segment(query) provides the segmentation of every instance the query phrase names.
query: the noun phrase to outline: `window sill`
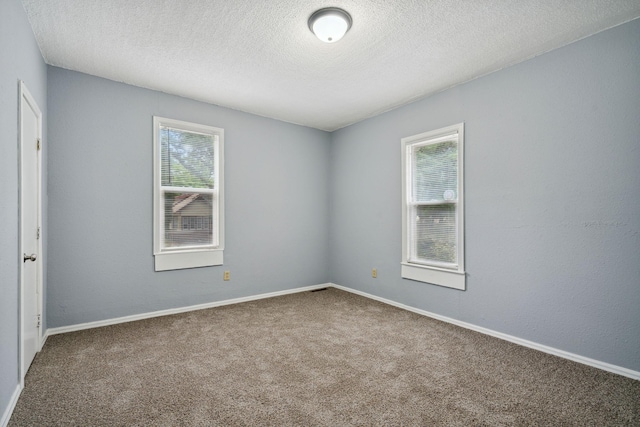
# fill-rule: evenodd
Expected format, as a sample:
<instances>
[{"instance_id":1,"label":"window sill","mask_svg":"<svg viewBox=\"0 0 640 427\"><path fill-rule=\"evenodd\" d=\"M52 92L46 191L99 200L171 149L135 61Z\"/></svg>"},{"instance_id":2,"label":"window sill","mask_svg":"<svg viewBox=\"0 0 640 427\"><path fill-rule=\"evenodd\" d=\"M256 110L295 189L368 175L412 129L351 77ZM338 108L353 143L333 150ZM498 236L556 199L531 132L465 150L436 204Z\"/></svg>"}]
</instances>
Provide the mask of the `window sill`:
<instances>
[{"instance_id":1,"label":"window sill","mask_svg":"<svg viewBox=\"0 0 640 427\"><path fill-rule=\"evenodd\" d=\"M466 276L465 272L453 271L449 271L406 263L402 263L401 268L401 275L403 278L442 286L462 290L466 290Z\"/></svg>"},{"instance_id":2,"label":"window sill","mask_svg":"<svg viewBox=\"0 0 640 427\"><path fill-rule=\"evenodd\" d=\"M211 266L222 265L223 263L223 250L219 249L215 250L170 252L155 254L155 271L163 271Z\"/></svg>"}]
</instances>

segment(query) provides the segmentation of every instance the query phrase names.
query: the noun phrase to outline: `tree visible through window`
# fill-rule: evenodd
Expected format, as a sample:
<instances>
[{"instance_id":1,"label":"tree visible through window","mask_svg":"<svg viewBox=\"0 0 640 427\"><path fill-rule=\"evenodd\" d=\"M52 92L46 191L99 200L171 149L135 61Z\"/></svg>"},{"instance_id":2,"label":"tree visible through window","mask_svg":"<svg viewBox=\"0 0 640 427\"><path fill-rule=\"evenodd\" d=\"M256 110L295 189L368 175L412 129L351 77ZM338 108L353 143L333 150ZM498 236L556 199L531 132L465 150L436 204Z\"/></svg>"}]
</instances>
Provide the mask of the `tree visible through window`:
<instances>
[{"instance_id":1,"label":"tree visible through window","mask_svg":"<svg viewBox=\"0 0 640 427\"><path fill-rule=\"evenodd\" d=\"M216 246L216 236L212 227L202 228L202 218L208 224L213 221L213 216L215 180L215 135L192 132L160 125L161 149L161 175L164 203L164 248L203 246ZM182 187L183 191L175 192L176 187ZM200 219L200 226L196 225Z\"/></svg>"}]
</instances>

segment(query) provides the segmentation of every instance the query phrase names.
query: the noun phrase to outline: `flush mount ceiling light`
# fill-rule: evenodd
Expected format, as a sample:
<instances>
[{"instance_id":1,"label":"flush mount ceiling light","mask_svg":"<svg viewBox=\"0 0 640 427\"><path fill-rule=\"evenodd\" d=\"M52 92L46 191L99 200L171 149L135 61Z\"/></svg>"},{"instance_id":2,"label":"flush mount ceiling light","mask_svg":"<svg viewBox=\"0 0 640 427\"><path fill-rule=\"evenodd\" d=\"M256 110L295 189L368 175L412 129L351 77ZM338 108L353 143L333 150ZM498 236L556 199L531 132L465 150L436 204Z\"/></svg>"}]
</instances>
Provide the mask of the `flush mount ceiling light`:
<instances>
[{"instance_id":1,"label":"flush mount ceiling light","mask_svg":"<svg viewBox=\"0 0 640 427\"><path fill-rule=\"evenodd\" d=\"M308 22L310 30L322 41L328 43L333 43L339 41L350 28L352 23L352 18L347 12L341 9L331 7L318 10L311 15Z\"/></svg>"}]
</instances>

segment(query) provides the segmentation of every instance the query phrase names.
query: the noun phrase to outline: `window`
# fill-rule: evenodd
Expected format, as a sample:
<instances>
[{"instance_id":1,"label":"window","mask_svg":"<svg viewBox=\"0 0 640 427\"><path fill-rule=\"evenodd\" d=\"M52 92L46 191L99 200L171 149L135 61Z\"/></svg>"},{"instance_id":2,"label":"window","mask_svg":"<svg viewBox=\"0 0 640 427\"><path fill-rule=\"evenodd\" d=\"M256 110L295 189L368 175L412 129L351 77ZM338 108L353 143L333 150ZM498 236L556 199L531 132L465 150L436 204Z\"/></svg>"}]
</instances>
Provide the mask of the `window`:
<instances>
[{"instance_id":1,"label":"window","mask_svg":"<svg viewBox=\"0 0 640 427\"><path fill-rule=\"evenodd\" d=\"M223 264L224 233L223 210L223 129L159 117L154 117L154 249L156 271L219 265Z\"/></svg>"},{"instance_id":2,"label":"window","mask_svg":"<svg viewBox=\"0 0 640 427\"><path fill-rule=\"evenodd\" d=\"M463 163L463 123L453 126L401 139L402 150L403 198L403 249L401 270L404 278L465 290L464 251Z\"/></svg>"},{"instance_id":3,"label":"window","mask_svg":"<svg viewBox=\"0 0 640 427\"><path fill-rule=\"evenodd\" d=\"M182 219L182 230L191 230L195 229L200 230L210 230L212 223L212 216L203 216L205 217L197 216L183 216Z\"/></svg>"}]
</instances>

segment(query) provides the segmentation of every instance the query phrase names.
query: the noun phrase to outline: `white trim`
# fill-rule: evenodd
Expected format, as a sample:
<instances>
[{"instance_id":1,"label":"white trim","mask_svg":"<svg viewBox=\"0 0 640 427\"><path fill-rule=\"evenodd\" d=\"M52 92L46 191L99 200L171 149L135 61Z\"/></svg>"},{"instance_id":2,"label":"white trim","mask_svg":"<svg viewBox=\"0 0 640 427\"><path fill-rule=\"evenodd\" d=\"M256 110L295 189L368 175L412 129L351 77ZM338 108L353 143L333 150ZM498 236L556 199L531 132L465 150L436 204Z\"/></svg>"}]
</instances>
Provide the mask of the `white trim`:
<instances>
[{"instance_id":1,"label":"white trim","mask_svg":"<svg viewBox=\"0 0 640 427\"><path fill-rule=\"evenodd\" d=\"M324 288L331 287L355 294L428 317L501 339L539 351L600 369L640 381L640 371L636 371L579 355L499 332L413 307L384 298L333 283L326 283L317 285L291 289L287 290L202 304L135 315L80 324L48 329L44 339L51 335L59 334L77 331L156 317L234 304Z\"/></svg>"},{"instance_id":2,"label":"white trim","mask_svg":"<svg viewBox=\"0 0 640 427\"><path fill-rule=\"evenodd\" d=\"M212 266L223 265L223 250L214 249L205 250L195 251L191 250L187 251L163 252L155 254L155 271L161 271Z\"/></svg>"},{"instance_id":3,"label":"white trim","mask_svg":"<svg viewBox=\"0 0 640 427\"><path fill-rule=\"evenodd\" d=\"M6 427L8 424L17 403L20 395L24 387L20 384L18 384L15 389L7 406L0 420L0 427Z\"/></svg>"},{"instance_id":4,"label":"white trim","mask_svg":"<svg viewBox=\"0 0 640 427\"><path fill-rule=\"evenodd\" d=\"M156 116L153 116L153 228L154 232L153 241L153 252L155 259L155 271L162 271L220 265L223 265L224 236L224 129L211 126ZM214 136L215 189L203 189L187 187L162 187L161 178L159 133L161 125L168 127L195 133ZM167 250L162 248L162 242L164 234L164 208L162 192L174 190L189 192L200 192L214 195L213 228L216 234L213 247L204 247L194 253L193 248Z\"/></svg>"},{"instance_id":5,"label":"white trim","mask_svg":"<svg viewBox=\"0 0 640 427\"><path fill-rule=\"evenodd\" d=\"M402 263L401 268L401 277L407 279L434 284L441 286L462 290L466 290L466 276L464 272L454 271L453 270L449 271L428 266L424 266L415 264Z\"/></svg>"},{"instance_id":6,"label":"white trim","mask_svg":"<svg viewBox=\"0 0 640 427\"><path fill-rule=\"evenodd\" d=\"M401 139L402 216L402 242L401 277L408 279L462 290L466 289L464 237L464 122L435 130L407 137ZM418 203L412 202L411 191L413 185L410 166L412 162L412 151L414 147L438 143L449 139L456 136L458 148L458 191L457 200L451 203L456 206L457 260L455 270L445 270L437 265L429 265L412 263L410 259L414 251L409 246L414 243L409 237L410 228L414 222L410 219L411 211L408 206L429 205L433 203ZM437 204L449 203L445 201Z\"/></svg>"},{"instance_id":7,"label":"white trim","mask_svg":"<svg viewBox=\"0 0 640 427\"><path fill-rule=\"evenodd\" d=\"M36 277L37 283L36 287L37 297L37 313L40 317L40 326L38 327L36 349L41 350L43 343L43 329L44 319L42 319L43 309L43 252L42 245L44 232L42 224L42 153L44 149L44 144L42 132L42 113L37 103L29 91L24 81L19 80L19 103L18 107L19 123L18 148L19 158L19 239L18 261L20 278L19 329L19 362L18 366L19 372L20 387L24 387L24 380L27 370L23 364L24 344L23 340L24 334L23 308L24 296L24 271L23 248L22 244L24 240L23 217L23 201L22 197L23 171L22 165L23 137L22 132L23 122L22 99L26 101L37 118L37 139L40 144L40 149L36 151L37 185L37 225L40 231L40 237L37 243L37 257L36 261L37 268Z\"/></svg>"},{"instance_id":8,"label":"white trim","mask_svg":"<svg viewBox=\"0 0 640 427\"><path fill-rule=\"evenodd\" d=\"M45 344L47 340L48 336L48 331L45 331L42 337L40 345L39 351L41 351Z\"/></svg>"},{"instance_id":9,"label":"white trim","mask_svg":"<svg viewBox=\"0 0 640 427\"><path fill-rule=\"evenodd\" d=\"M47 337L53 335L83 330L146 319L163 316L223 306L241 303L296 293L314 290L332 286L332 284L322 284L262 294L219 301L171 309L157 311L92 322L47 329Z\"/></svg>"},{"instance_id":10,"label":"white trim","mask_svg":"<svg viewBox=\"0 0 640 427\"><path fill-rule=\"evenodd\" d=\"M630 378L640 380L640 371L636 371L626 368L593 359L541 344L499 332L455 319L433 313L380 297L360 291L332 283L329 283L331 287L352 293L422 315L438 320L491 336L549 354L590 366Z\"/></svg>"},{"instance_id":11,"label":"white trim","mask_svg":"<svg viewBox=\"0 0 640 427\"><path fill-rule=\"evenodd\" d=\"M163 193L166 192L175 192L196 193L211 194L215 195L218 191L215 189L202 188L194 187L186 187L164 186L160 186L159 191Z\"/></svg>"}]
</instances>

